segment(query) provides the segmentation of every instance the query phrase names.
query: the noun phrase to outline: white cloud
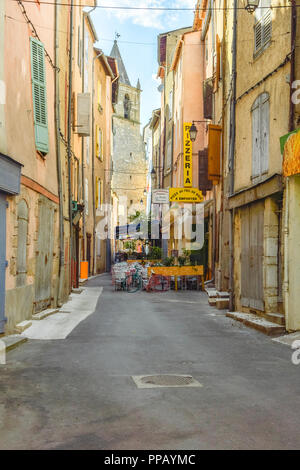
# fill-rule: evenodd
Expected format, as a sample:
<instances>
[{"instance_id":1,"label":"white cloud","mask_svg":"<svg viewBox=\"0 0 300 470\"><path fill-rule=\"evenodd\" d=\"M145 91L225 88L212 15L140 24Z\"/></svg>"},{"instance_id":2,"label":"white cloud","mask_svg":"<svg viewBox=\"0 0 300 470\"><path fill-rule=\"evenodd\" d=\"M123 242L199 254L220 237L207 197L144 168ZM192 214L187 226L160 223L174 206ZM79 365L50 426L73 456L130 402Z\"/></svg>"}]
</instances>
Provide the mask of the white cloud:
<instances>
[{"instance_id":1,"label":"white cloud","mask_svg":"<svg viewBox=\"0 0 300 470\"><path fill-rule=\"evenodd\" d=\"M130 20L135 24L149 28L154 28L159 30L163 30L174 27L180 26L180 12L172 11L148 10L138 10L130 9L126 10L112 9L108 11L110 16L115 16L122 22ZM97 1L99 5L119 6L130 7L136 6L139 7L152 7L161 8L165 7L184 8L194 8L196 0L185 0L185 3L181 0L116 0L106 0Z\"/></svg>"}]
</instances>

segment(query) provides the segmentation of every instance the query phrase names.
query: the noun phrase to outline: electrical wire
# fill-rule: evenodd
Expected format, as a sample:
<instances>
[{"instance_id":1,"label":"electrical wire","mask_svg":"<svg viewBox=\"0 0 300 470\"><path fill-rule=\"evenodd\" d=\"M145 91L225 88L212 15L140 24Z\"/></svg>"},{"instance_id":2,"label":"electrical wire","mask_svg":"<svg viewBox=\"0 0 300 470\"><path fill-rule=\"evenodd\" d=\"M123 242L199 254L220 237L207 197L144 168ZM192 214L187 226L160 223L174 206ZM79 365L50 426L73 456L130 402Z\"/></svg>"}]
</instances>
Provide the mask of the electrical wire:
<instances>
[{"instance_id":1,"label":"electrical wire","mask_svg":"<svg viewBox=\"0 0 300 470\"><path fill-rule=\"evenodd\" d=\"M27 24L30 26L33 34L40 42L42 42L40 39L35 27L29 18L24 6L21 0L15 0L18 4L25 19ZM53 61L50 56L45 47L44 48L44 53L48 60L51 66L54 70L60 71L59 68L54 65Z\"/></svg>"},{"instance_id":2,"label":"electrical wire","mask_svg":"<svg viewBox=\"0 0 300 470\"><path fill-rule=\"evenodd\" d=\"M131 41L126 41L118 40L118 43L122 44L148 46L157 47L157 43L147 43ZM272 34L271 41L275 41L278 38L285 35L290 34L290 31L282 32L284 33L274 34L275 31L281 27L278 27L272 30ZM9 15L4 15L7 19L18 22L18 23L27 24L27 21L22 21ZM41 29L52 31L55 29L50 27L45 26L37 25L34 27ZM253 37L249 39L239 39L238 43L253 42ZM100 37L99 42L105 41L114 43L114 39L101 38ZM214 44L209 42L203 41L200 45L205 46L211 46ZM199 46L199 41L198 43L193 43L185 44L185 47L194 46ZM58 30L59 33L65 34L69 34L69 31L65 30ZM231 44L231 42L223 39L221 44ZM299 45L295 47L300 47Z\"/></svg>"},{"instance_id":3,"label":"electrical wire","mask_svg":"<svg viewBox=\"0 0 300 470\"><path fill-rule=\"evenodd\" d=\"M209 9L207 7L203 8L187 7L155 7L145 6L145 7L118 5L119 6L105 5L97 5L92 8L110 10L122 10L153 11L189 11L193 12L198 11L206 11ZM39 5L51 5L66 6L70 7L70 3L43 1L38 0ZM273 6L261 6L256 9L273 9L292 8L292 5L275 5ZM209 10L218 11L225 11L234 10L234 7L214 7ZM85 8L87 5L77 4L73 4L73 7ZM30 3L37 4L36 0L22 0L26 3ZM236 10L245 10L245 7L237 7ZM295 7L300 7L300 3L299 5L295 5ZM19 1L17 0L9 0L12 1Z\"/></svg>"}]
</instances>

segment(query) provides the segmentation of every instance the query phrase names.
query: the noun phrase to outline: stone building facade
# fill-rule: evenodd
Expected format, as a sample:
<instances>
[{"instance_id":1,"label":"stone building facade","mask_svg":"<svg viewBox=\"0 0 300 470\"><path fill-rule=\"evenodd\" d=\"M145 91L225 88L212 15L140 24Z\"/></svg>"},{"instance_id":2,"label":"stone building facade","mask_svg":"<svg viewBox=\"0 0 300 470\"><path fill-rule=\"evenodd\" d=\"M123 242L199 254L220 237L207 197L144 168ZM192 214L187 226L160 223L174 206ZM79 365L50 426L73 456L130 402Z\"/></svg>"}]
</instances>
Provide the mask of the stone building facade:
<instances>
[{"instance_id":1,"label":"stone building facade","mask_svg":"<svg viewBox=\"0 0 300 470\"><path fill-rule=\"evenodd\" d=\"M140 131L140 102L141 90L139 80L136 87L131 86L120 52L117 42L116 40L110 55L110 56L116 59L118 65L119 81L118 99L115 105L114 110L112 129L113 133L113 159L112 182L112 190L118 199L120 205L125 206L119 211L119 215L124 217L123 222L126 223L126 211L129 216L134 214L138 211L145 212L146 206L146 198L145 194L146 186L146 174L147 172L144 143Z\"/></svg>"}]
</instances>

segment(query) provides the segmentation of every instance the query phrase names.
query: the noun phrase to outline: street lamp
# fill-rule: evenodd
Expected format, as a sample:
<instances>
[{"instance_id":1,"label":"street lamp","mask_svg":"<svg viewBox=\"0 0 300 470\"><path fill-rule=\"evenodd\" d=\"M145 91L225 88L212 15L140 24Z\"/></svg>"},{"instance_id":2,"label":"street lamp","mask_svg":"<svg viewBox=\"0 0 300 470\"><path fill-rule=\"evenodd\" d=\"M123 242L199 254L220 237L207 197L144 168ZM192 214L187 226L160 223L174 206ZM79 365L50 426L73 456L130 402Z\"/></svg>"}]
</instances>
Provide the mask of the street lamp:
<instances>
[{"instance_id":1,"label":"street lamp","mask_svg":"<svg viewBox=\"0 0 300 470\"><path fill-rule=\"evenodd\" d=\"M260 0L245 0L245 8L249 13L253 13L256 9L258 7L259 3Z\"/></svg>"},{"instance_id":2,"label":"street lamp","mask_svg":"<svg viewBox=\"0 0 300 470\"><path fill-rule=\"evenodd\" d=\"M195 142L197 135L198 131L195 125L194 120L192 124L192 125L189 130L190 138L192 142Z\"/></svg>"},{"instance_id":3,"label":"street lamp","mask_svg":"<svg viewBox=\"0 0 300 470\"><path fill-rule=\"evenodd\" d=\"M209 120L193 120L192 124L189 130L190 138L190 139L193 143L196 140L198 131L196 125L195 127L195 122L200 123L208 123L211 121Z\"/></svg>"}]
</instances>

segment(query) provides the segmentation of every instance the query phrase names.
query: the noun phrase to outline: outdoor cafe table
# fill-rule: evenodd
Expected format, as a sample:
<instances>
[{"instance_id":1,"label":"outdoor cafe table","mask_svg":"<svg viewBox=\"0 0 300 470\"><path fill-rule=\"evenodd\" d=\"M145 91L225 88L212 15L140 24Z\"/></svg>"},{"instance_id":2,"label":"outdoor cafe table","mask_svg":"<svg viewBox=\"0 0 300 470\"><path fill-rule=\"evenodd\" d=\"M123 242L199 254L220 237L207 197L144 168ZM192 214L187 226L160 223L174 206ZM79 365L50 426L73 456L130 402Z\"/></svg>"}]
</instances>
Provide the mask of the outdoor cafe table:
<instances>
[{"instance_id":1,"label":"outdoor cafe table","mask_svg":"<svg viewBox=\"0 0 300 470\"><path fill-rule=\"evenodd\" d=\"M197 276L197 286L199 290L199 278L201 281L202 290L204 291L204 272L203 265L199 265L197 266L170 266L168 267L164 266L148 267L148 277L154 274L165 276L174 276L175 282L175 291L178 287L177 284L177 280L178 276Z\"/></svg>"}]
</instances>

